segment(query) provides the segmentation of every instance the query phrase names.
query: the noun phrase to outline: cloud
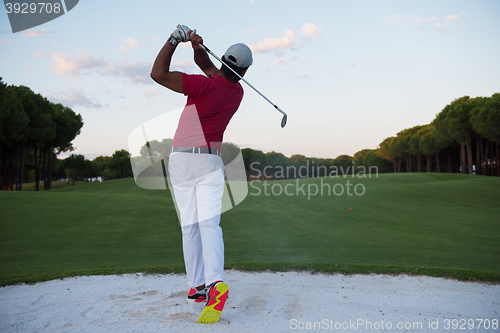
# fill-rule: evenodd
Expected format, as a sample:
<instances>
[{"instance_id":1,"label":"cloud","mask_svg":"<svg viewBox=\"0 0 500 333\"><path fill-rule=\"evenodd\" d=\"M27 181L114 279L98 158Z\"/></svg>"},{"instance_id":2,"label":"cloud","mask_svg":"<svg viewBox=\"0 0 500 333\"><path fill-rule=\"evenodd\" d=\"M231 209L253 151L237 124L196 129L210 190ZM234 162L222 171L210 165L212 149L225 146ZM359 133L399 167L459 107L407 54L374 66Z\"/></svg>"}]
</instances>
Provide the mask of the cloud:
<instances>
[{"instance_id":1,"label":"cloud","mask_svg":"<svg viewBox=\"0 0 500 333\"><path fill-rule=\"evenodd\" d=\"M450 15L444 18L444 21L452 21L459 20L459 15L461 14L453 14L455 15Z\"/></svg>"},{"instance_id":2,"label":"cloud","mask_svg":"<svg viewBox=\"0 0 500 333\"><path fill-rule=\"evenodd\" d=\"M179 42L178 47L183 48L191 48L192 46L191 42L189 41L190 42L186 42L180 43Z\"/></svg>"},{"instance_id":3,"label":"cloud","mask_svg":"<svg viewBox=\"0 0 500 333\"><path fill-rule=\"evenodd\" d=\"M85 96L81 90L82 89L72 89L71 91L63 92L55 95L49 94L43 94L47 99L54 103L59 103L65 106L72 108L76 106L81 106L89 108L103 108L105 105L100 104Z\"/></svg>"},{"instance_id":4,"label":"cloud","mask_svg":"<svg viewBox=\"0 0 500 333\"><path fill-rule=\"evenodd\" d=\"M172 63L171 64L171 68L175 68L178 67L186 69L194 67L193 66L193 64L191 60L189 59L181 59Z\"/></svg>"},{"instance_id":5,"label":"cloud","mask_svg":"<svg viewBox=\"0 0 500 333\"><path fill-rule=\"evenodd\" d=\"M34 31L29 29L22 32L24 38L29 39L33 37L40 37L44 36L49 33L48 32L45 28L40 31Z\"/></svg>"},{"instance_id":6,"label":"cloud","mask_svg":"<svg viewBox=\"0 0 500 333\"><path fill-rule=\"evenodd\" d=\"M276 59L275 62L278 66L279 65L285 61L282 59Z\"/></svg>"},{"instance_id":7,"label":"cloud","mask_svg":"<svg viewBox=\"0 0 500 333\"><path fill-rule=\"evenodd\" d=\"M162 91L158 90L144 90L143 93L145 97L149 98L161 95L162 93Z\"/></svg>"},{"instance_id":8,"label":"cloud","mask_svg":"<svg viewBox=\"0 0 500 333\"><path fill-rule=\"evenodd\" d=\"M401 19L401 15L399 14L394 14L386 18L385 22L394 21L392 20L399 21Z\"/></svg>"},{"instance_id":9,"label":"cloud","mask_svg":"<svg viewBox=\"0 0 500 333\"><path fill-rule=\"evenodd\" d=\"M414 29L421 30L426 28L425 26L421 26L420 23L422 20L419 18L414 18L413 21L409 22L416 28Z\"/></svg>"},{"instance_id":10,"label":"cloud","mask_svg":"<svg viewBox=\"0 0 500 333\"><path fill-rule=\"evenodd\" d=\"M428 28L427 22L433 22L438 21L438 18L433 16L434 17L425 18L423 19L416 17L412 20L408 21L415 29L420 30ZM402 16L399 14L394 14L386 18L386 22L393 21L397 22L403 19L406 20L409 18L406 16ZM435 23L434 28L436 31L445 32L450 28L445 25L439 23ZM443 19L445 21L453 21L459 19L460 14L457 14L448 16ZM406 30L407 27L403 27L402 29Z\"/></svg>"},{"instance_id":11,"label":"cloud","mask_svg":"<svg viewBox=\"0 0 500 333\"><path fill-rule=\"evenodd\" d=\"M152 69L152 63L148 62L129 62L125 60L118 64L108 63L106 67L103 71L103 74L121 77L125 77L133 83L152 84L153 82L150 77L151 67Z\"/></svg>"},{"instance_id":12,"label":"cloud","mask_svg":"<svg viewBox=\"0 0 500 333\"><path fill-rule=\"evenodd\" d=\"M63 76L79 76L80 72L84 70L88 70L105 66L104 60L94 57L87 53L81 52L76 60L74 60L67 54L52 54L51 57L55 64L54 66L51 66L51 70L58 75Z\"/></svg>"},{"instance_id":13,"label":"cloud","mask_svg":"<svg viewBox=\"0 0 500 333\"><path fill-rule=\"evenodd\" d=\"M450 28L444 25L442 25L438 23L436 23L434 27L437 31L444 32L445 32Z\"/></svg>"},{"instance_id":14,"label":"cloud","mask_svg":"<svg viewBox=\"0 0 500 333\"><path fill-rule=\"evenodd\" d=\"M350 67L356 67L356 65L349 63L345 63L345 66Z\"/></svg>"},{"instance_id":15,"label":"cloud","mask_svg":"<svg viewBox=\"0 0 500 333\"><path fill-rule=\"evenodd\" d=\"M12 44L13 42L13 40L6 38L4 38L0 37L0 43L3 44Z\"/></svg>"},{"instance_id":16,"label":"cloud","mask_svg":"<svg viewBox=\"0 0 500 333\"><path fill-rule=\"evenodd\" d=\"M123 38L122 41L125 45L118 46L119 50L124 54L128 54L130 53L130 49L134 48L138 48L140 45L135 39L131 38Z\"/></svg>"},{"instance_id":17,"label":"cloud","mask_svg":"<svg viewBox=\"0 0 500 333\"><path fill-rule=\"evenodd\" d=\"M44 47L39 47L34 53L36 57L41 58L51 57L51 51Z\"/></svg>"},{"instance_id":18,"label":"cloud","mask_svg":"<svg viewBox=\"0 0 500 333\"><path fill-rule=\"evenodd\" d=\"M321 35L321 31L318 27L311 23L306 23L302 26L301 30L304 35L308 37L317 37Z\"/></svg>"},{"instance_id":19,"label":"cloud","mask_svg":"<svg viewBox=\"0 0 500 333\"><path fill-rule=\"evenodd\" d=\"M250 26L249 26L247 30L248 30L248 33L253 35L254 33L255 35L256 29L254 27Z\"/></svg>"},{"instance_id":20,"label":"cloud","mask_svg":"<svg viewBox=\"0 0 500 333\"><path fill-rule=\"evenodd\" d=\"M282 48L286 48L292 45L294 40L296 36L291 30L286 30L285 35L281 38L267 38L255 45L249 45L250 49L254 52L266 52L270 50L280 49Z\"/></svg>"},{"instance_id":21,"label":"cloud","mask_svg":"<svg viewBox=\"0 0 500 333\"><path fill-rule=\"evenodd\" d=\"M254 1L253 0L249 0L248 4L249 3L251 5L255 4L254 3Z\"/></svg>"},{"instance_id":22,"label":"cloud","mask_svg":"<svg viewBox=\"0 0 500 333\"><path fill-rule=\"evenodd\" d=\"M78 77L82 74L89 73L98 73L102 75L107 75L121 77L125 77L133 83L151 84L153 83L150 77L150 72L153 64L149 62L130 62L125 60L119 63L107 62L101 58L95 57L87 53L83 52L78 55L77 59L73 59L67 54L52 54L51 58L54 61L55 65L51 66L51 70L58 75L64 77Z\"/></svg>"}]
</instances>

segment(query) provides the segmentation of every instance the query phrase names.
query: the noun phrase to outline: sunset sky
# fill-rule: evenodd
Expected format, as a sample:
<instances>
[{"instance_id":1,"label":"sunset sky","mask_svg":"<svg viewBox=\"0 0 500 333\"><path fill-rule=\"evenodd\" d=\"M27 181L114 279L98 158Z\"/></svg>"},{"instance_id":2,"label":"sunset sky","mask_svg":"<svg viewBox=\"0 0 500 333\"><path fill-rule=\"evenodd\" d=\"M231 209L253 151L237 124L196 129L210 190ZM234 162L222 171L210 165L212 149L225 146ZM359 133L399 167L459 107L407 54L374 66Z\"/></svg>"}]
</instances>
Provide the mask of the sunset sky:
<instances>
[{"instance_id":1,"label":"sunset sky","mask_svg":"<svg viewBox=\"0 0 500 333\"><path fill-rule=\"evenodd\" d=\"M461 96L489 96L500 91L500 1L264 1L260 0L224 1L109 1L81 0L73 10L55 20L29 30L13 34L5 10L0 15L0 76L6 84L25 85L54 102L68 106L83 116L84 128L74 142L75 152L91 159L100 155L111 155L115 150L128 148L128 136L138 126L151 119L184 106L186 98L155 84L149 75L155 57L170 34L179 23L195 28L212 50L221 57L229 45L239 42L247 43L253 51L254 61L245 78L288 114L288 126L280 128L281 114L243 83L245 96L225 135L225 141L264 151L279 151L286 155L301 154L311 157L334 158L342 154L352 155L363 148L375 149L381 141L405 128L430 123L446 104ZM177 48L171 69L192 73L201 73L192 60L192 48L187 44ZM173 130L166 128L164 138L173 137Z\"/></svg>"}]
</instances>

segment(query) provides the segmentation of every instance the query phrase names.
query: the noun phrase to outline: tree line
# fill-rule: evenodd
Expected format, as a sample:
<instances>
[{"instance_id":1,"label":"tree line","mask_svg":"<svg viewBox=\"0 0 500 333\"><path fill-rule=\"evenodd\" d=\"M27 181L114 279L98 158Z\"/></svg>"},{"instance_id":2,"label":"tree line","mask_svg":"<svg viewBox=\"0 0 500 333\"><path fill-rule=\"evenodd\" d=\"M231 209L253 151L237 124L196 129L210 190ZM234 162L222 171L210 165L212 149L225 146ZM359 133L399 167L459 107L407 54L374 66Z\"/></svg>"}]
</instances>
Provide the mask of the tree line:
<instances>
[{"instance_id":1,"label":"tree line","mask_svg":"<svg viewBox=\"0 0 500 333\"><path fill-rule=\"evenodd\" d=\"M59 104L52 103L40 94L35 93L28 87L22 86L6 85L0 77L0 189L22 191L22 185L27 182L30 171L33 171L37 192L39 188L39 182L43 181L45 189L52 189L52 176L58 153L74 150L71 142L79 133L83 125L82 117L69 108Z\"/></svg>"},{"instance_id":2,"label":"tree line","mask_svg":"<svg viewBox=\"0 0 500 333\"><path fill-rule=\"evenodd\" d=\"M354 167L357 171L361 166L367 169L371 166L376 166L380 172L390 172L391 163L375 154L375 150L364 150L356 153L354 157L342 155L334 159L308 158L303 155L296 154L289 158L281 153L273 151L267 153L249 148L245 148L241 151L248 180L260 174L265 179L301 178L331 175L332 170L341 173L351 173ZM165 175L163 168L168 168L168 159L172 145L172 139L168 138L161 141L153 140L148 142L141 147L140 155L132 157L131 161L135 169L141 171L139 176L146 177L161 177ZM229 143L223 143L221 147L221 156L226 166L239 154L240 150L236 145Z\"/></svg>"},{"instance_id":3,"label":"tree line","mask_svg":"<svg viewBox=\"0 0 500 333\"><path fill-rule=\"evenodd\" d=\"M391 137L385 139L378 147L376 154L393 163L394 172L420 172L425 168L427 172L457 172L482 175L500 176L499 160L500 126L500 94L496 93L489 97L483 97L471 98L467 96L456 99L447 105L443 109L430 124L408 128Z\"/></svg>"},{"instance_id":4,"label":"tree line","mask_svg":"<svg viewBox=\"0 0 500 333\"><path fill-rule=\"evenodd\" d=\"M173 139L168 138L161 141L155 140L149 141L141 147L139 156L132 157L131 162L136 170L141 170L139 177L163 177L165 174L163 168L168 168L168 159L171 152ZM240 150L238 147L230 143L223 143L221 146L221 156L226 166L229 163L239 154Z\"/></svg>"},{"instance_id":5,"label":"tree line","mask_svg":"<svg viewBox=\"0 0 500 333\"><path fill-rule=\"evenodd\" d=\"M358 152L353 156L345 155L341 155L336 158L311 158L304 155L298 154L293 155L289 158L281 153L273 151L267 153L249 148L245 148L241 150L248 179L289 179L319 177L339 177L353 174L358 175L364 174L368 175L372 169L374 173L392 172L392 163L377 155L375 149L365 149Z\"/></svg>"},{"instance_id":6,"label":"tree line","mask_svg":"<svg viewBox=\"0 0 500 333\"><path fill-rule=\"evenodd\" d=\"M376 173L397 172L456 172L484 175L500 176L499 160L500 126L500 94L496 93L489 97L470 98L466 95L447 104L430 124L405 129L381 142L376 149L363 149L352 155L341 155L335 158L312 158L297 154L287 157L281 153L273 151L267 153L249 148L241 149L248 178L277 179L334 176L342 176L376 167ZM172 145L172 139L154 140L143 145L139 156L134 157L125 149L115 151L112 156L101 156L89 161L82 155L73 154L62 160L56 158L56 154L74 150L71 141L79 134L83 124L82 118L70 109L59 104L55 104L24 86L7 86L0 79L0 168L1 172L0 187L4 190L22 190L22 183L34 181L38 190L39 183L43 181L44 189L51 189L51 180L65 178L76 180L91 180L99 177L103 180L131 177L133 166L143 171L140 176L164 176L163 167L167 167L168 159ZM222 157L226 165L240 152L239 148L229 143L223 143L222 148Z\"/></svg>"},{"instance_id":7,"label":"tree line","mask_svg":"<svg viewBox=\"0 0 500 333\"><path fill-rule=\"evenodd\" d=\"M400 131L396 136L392 136L382 141L376 149L366 149L356 152L353 156L341 155L333 159L308 158L303 155L293 155L289 158L278 152L264 152L248 148L242 149L248 178L257 177L270 179L324 176L338 176L369 169L374 166L379 173L392 172L457 172L482 175L500 176L499 160L500 126L500 94L496 93L489 97L472 98L465 96L457 99L446 105L430 124L417 126ZM300 174L296 171L301 168L305 171ZM285 171L291 169L294 173Z\"/></svg>"},{"instance_id":8,"label":"tree line","mask_svg":"<svg viewBox=\"0 0 500 333\"><path fill-rule=\"evenodd\" d=\"M452 172L473 173L485 175L500 175L498 166L500 134L500 93L489 97L480 97L471 99L467 96L454 100L440 112L432 123L403 130L396 135L383 140L376 149L363 149L352 155L341 155L335 158L312 158L297 154L287 157L281 153L273 151L267 153L249 148L241 149L248 180L258 176L267 179L277 179L334 176L340 176L369 170L374 167L378 173L399 172ZM143 170L140 176L164 176L163 168L167 166L173 139L163 139L162 141L152 140L141 147L140 156L133 157L131 161L137 169ZM222 157L226 165L239 153L239 148L229 143L223 143L222 148Z\"/></svg>"},{"instance_id":9,"label":"tree line","mask_svg":"<svg viewBox=\"0 0 500 333\"><path fill-rule=\"evenodd\" d=\"M76 181L90 181L99 179L103 181L131 177L133 176L131 165L131 155L126 149L116 150L111 156L99 156L91 160L86 159L83 155L72 154L65 159L60 160L63 170L59 175L53 175L55 179L67 178L72 180L72 184L74 185Z\"/></svg>"}]
</instances>

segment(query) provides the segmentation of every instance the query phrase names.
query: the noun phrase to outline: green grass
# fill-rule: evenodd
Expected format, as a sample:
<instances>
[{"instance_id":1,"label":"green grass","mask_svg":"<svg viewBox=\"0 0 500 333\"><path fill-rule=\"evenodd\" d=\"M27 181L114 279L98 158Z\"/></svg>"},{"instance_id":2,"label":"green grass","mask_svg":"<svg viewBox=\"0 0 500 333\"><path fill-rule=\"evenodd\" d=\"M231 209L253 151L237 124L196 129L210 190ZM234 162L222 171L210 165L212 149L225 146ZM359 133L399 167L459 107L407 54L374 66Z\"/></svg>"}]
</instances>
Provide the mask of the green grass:
<instances>
[{"instance_id":1,"label":"green grass","mask_svg":"<svg viewBox=\"0 0 500 333\"><path fill-rule=\"evenodd\" d=\"M500 281L500 207L500 178L454 174L383 174L370 179L344 178L322 180L327 184L362 183L366 189L365 196L329 195L307 197L307 187L321 184L321 178L300 180L306 195L297 193L296 180L270 182L267 190L288 184L293 196L255 195L257 190L250 186L248 197L237 207L223 214L221 224L224 234L226 268L250 270L307 270L352 273L404 273L454 277L463 280ZM180 228L169 191L145 190L137 187L132 178L101 183L84 183L42 192L0 192L0 285L38 281L78 275L143 272L154 273L184 272ZM263 191L263 183L253 183Z\"/></svg>"}]
</instances>

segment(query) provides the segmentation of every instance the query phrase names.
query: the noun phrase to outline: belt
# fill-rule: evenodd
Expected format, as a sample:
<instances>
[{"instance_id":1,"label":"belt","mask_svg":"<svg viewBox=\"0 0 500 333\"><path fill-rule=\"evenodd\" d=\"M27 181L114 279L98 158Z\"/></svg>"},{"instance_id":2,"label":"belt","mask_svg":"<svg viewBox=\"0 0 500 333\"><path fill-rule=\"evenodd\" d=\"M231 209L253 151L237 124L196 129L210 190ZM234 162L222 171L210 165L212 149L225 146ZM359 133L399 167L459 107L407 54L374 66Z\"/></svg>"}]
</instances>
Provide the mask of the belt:
<instances>
[{"instance_id":1,"label":"belt","mask_svg":"<svg viewBox=\"0 0 500 333\"><path fill-rule=\"evenodd\" d=\"M215 154L213 155L221 156L220 154L220 150L213 149L209 148L191 147L186 147L172 146L172 152L178 152L204 154Z\"/></svg>"}]
</instances>

